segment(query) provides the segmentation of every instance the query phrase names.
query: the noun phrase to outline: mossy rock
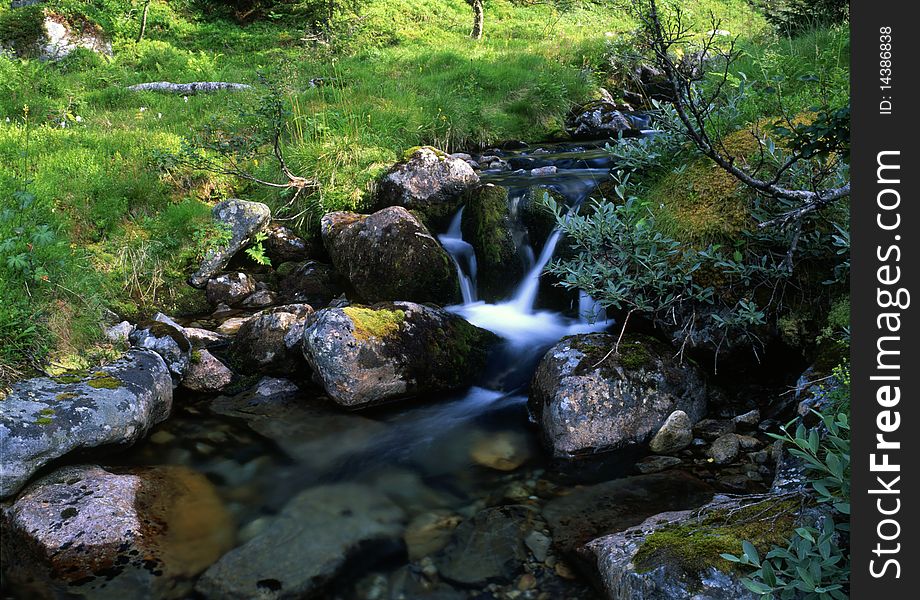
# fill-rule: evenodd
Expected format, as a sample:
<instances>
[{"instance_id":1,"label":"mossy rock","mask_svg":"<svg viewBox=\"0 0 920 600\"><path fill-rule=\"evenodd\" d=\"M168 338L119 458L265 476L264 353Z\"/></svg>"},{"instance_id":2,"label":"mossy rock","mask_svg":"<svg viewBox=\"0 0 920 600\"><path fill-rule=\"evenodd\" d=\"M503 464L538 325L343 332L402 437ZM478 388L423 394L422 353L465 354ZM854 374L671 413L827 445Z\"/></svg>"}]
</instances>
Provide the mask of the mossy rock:
<instances>
[{"instance_id":1,"label":"mossy rock","mask_svg":"<svg viewBox=\"0 0 920 600\"><path fill-rule=\"evenodd\" d=\"M357 341L366 341L371 338L385 339L399 331L400 327L405 321L405 310L388 310L384 308L376 309L360 306L349 306L341 309L351 320L354 326L353 335Z\"/></svg>"},{"instance_id":2,"label":"mossy rock","mask_svg":"<svg viewBox=\"0 0 920 600\"><path fill-rule=\"evenodd\" d=\"M514 232L515 224L510 211L507 189L499 186L485 185L472 190L466 195L461 227L463 237L475 250L477 262L477 290L480 298L489 301L496 301L509 297L513 291L515 284L520 281L525 272L525 265L519 254Z\"/></svg>"},{"instance_id":3,"label":"mossy rock","mask_svg":"<svg viewBox=\"0 0 920 600\"><path fill-rule=\"evenodd\" d=\"M709 511L696 519L659 529L648 535L633 558L637 573L644 573L652 571L662 566L687 576L699 576L714 567L721 571L739 573L738 565L722 558L721 554L742 555L742 542L750 541L763 556L774 546L785 546L798 524L802 507L802 499L797 497L774 499L746 505L734 505Z\"/></svg>"}]
</instances>

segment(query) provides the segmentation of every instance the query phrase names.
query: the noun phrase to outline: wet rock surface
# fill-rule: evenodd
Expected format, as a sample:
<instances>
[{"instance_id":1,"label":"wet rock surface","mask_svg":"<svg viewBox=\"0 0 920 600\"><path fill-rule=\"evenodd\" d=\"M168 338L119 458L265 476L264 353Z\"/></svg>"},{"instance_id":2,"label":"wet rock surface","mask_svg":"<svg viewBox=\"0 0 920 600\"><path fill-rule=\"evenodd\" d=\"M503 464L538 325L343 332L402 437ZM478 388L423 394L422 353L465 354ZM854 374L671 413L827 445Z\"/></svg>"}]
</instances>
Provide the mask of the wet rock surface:
<instances>
[{"instance_id":1,"label":"wet rock surface","mask_svg":"<svg viewBox=\"0 0 920 600\"><path fill-rule=\"evenodd\" d=\"M356 563L366 567L373 562L406 552L402 540L405 517L403 511L384 496L367 487L354 484L338 484L308 489L292 499L261 533L243 545L229 552L203 574L195 588L207 598L294 598L319 597L335 576Z\"/></svg>"},{"instance_id":2,"label":"wet rock surface","mask_svg":"<svg viewBox=\"0 0 920 600\"><path fill-rule=\"evenodd\" d=\"M616 342L616 336L605 334L587 334L565 338L547 352L534 375L529 403L531 413L541 429L545 444L557 458L575 458L587 454L624 449L645 443L658 430L673 411L682 410L693 419L702 417L706 404L706 387L702 374L690 363L680 364L666 346L649 337L627 338L621 343L619 356L611 352Z\"/></svg>"},{"instance_id":3,"label":"wet rock surface","mask_svg":"<svg viewBox=\"0 0 920 600\"><path fill-rule=\"evenodd\" d=\"M42 597L53 589L60 597L106 599L141 598L145 599L184 598L192 590L193 578L233 546L234 525L211 483L203 476L183 467L142 468L121 472L90 465L63 467L29 485L11 504L0 510L3 528L3 569L11 586L28 597Z\"/></svg>"},{"instance_id":4,"label":"wet rock surface","mask_svg":"<svg viewBox=\"0 0 920 600\"><path fill-rule=\"evenodd\" d=\"M418 219L402 207L389 207L370 215L340 212L327 214L322 220L323 241L335 267L348 281L360 300L370 303L392 300L449 304L460 300L459 280L450 257L431 233Z\"/></svg>"},{"instance_id":5,"label":"wet rock surface","mask_svg":"<svg viewBox=\"0 0 920 600\"><path fill-rule=\"evenodd\" d=\"M409 302L379 303L371 307L355 306L325 309L318 312L303 336L303 354L329 396L340 406L353 409L407 397L453 390L471 384L485 366L490 347L497 340L493 334L472 325L452 313Z\"/></svg>"},{"instance_id":6,"label":"wet rock surface","mask_svg":"<svg viewBox=\"0 0 920 600\"><path fill-rule=\"evenodd\" d=\"M302 263L286 263L283 273L279 271L278 293L282 300L289 303L304 303L309 304L315 308L323 308L346 291L346 282L332 266L310 260Z\"/></svg>"},{"instance_id":7,"label":"wet rock surface","mask_svg":"<svg viewBox=\"0 0 920 600\"><path fill-rule=\"evenodd\" d=\"M36 378L17 383L2 403L0 418L0 497L7 497L18 491L37 470L51 461L75 451L109 446L130 444L143 437L151 427L167 418L172 406L173 392L170 374L162 358L154 352L143 350L132 350L118 361L92 372L72 372L53 378Z\"/></svg>"}]
</instances>

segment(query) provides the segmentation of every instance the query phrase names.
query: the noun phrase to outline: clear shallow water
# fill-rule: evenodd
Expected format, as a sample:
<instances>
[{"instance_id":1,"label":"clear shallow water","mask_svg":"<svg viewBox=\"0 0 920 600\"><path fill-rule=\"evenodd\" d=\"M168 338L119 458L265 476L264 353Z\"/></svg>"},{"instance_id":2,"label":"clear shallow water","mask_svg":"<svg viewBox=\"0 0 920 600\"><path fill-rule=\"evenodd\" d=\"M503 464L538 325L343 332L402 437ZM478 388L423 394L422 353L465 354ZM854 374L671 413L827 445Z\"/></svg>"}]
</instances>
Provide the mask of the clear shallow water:
<instances>
[{"instance_id":1,"label":"clear shallow water","mask_svg":"<svg viewBox=\"0 0 920 600\"><path fill-rule=\"evenodd\" d=\"M529 269L508 299L491 304L476 299L476 256L460 232L461 211L439 238L452 257L461 277L464 303L447 309L503 338L490 364L475 387L444 397L421 399L352 414L340 411L309 383L263 415L225 409L234 402L226 398L177 397L173 416L142 443L114 459L121 465L184 464L204 474L214 483L235 520L238 545L258 535L293 496L306 489L335 482L355 482L387 495L405 511L409 523L433 515L455 515L458 520L468 519L485 507L506 504L535 505L567 493L566 487L557 483L528 419L526 391L537 362L551 345L566 335L603 330L612 324L593 300L584 295L568 314L538 308L541 274L561 239L558 231L552 232L537 254L524 236L520 239L522 256L529 257ZM582 202L608 171L596 165L610 159L602 149L575 150L557 147L539 155L538 167L553 163L554 156L572 167L551 174L485 173L482 180L509 187L510 202L517 202L534 186L547 186L564 195L572 205ZM394 597L401 577L415 578L424 561L383 565L340 583L331 597L353 599ZM585 582L558 577L544 564L539 588L554 598L592 598L593 594ZM445 597L475 597L484 590L470 590ZM425 597L405 590L403 598ZM519 151L515 156L527 160L531 155ZM389 595L374 595L382 585Z\"/></svg>"}]
</instances>

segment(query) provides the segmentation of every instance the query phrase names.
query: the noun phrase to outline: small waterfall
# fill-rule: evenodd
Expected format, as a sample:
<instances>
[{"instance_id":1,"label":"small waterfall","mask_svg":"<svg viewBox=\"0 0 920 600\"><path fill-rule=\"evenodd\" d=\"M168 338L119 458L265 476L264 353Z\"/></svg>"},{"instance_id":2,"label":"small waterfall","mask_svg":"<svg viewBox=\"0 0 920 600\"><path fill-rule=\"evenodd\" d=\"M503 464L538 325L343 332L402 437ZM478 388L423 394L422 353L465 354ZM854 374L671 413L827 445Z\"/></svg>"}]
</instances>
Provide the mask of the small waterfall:
<instances>
[{"instance_id":1,"label":"small waterfall","mask_svg":"<svg viewBox=\"0 0 920 600\"><path fill-rule=\"evenodd\" d=\"M601 321L607 320L606 312L602 304L583 291L579 289L579 318L581 323L592 324Z\"/></svg>"},{"instance_id":2,"label":"small waterfall","mask_svg":"<svg viewBox=\"0 0 920 600\"><path fill-rule=\"evenodd\" d=\"M461 229L462 217L465 207L461 207L450 223L448 229L444 234L440 234L438 238L453 260L459 278L463 303L468 304L476 301L476 276L477 266L475 253L473 247L463 240Z\"/></svg>"},{"instance_id":3,"label":"small waterfall","mask_svg":"<svg viewBox=\"0 0 920 600\"><path fill-rule=\"evenodd\" d=\"M532 312L536 299L539 288L540 277L544 269L552 258L561 235L560 229L555 229L547 240L538 259L531 270L527 274L516 292L512 301L517 308L523 312Z\"/></svg>"}]
</instances>

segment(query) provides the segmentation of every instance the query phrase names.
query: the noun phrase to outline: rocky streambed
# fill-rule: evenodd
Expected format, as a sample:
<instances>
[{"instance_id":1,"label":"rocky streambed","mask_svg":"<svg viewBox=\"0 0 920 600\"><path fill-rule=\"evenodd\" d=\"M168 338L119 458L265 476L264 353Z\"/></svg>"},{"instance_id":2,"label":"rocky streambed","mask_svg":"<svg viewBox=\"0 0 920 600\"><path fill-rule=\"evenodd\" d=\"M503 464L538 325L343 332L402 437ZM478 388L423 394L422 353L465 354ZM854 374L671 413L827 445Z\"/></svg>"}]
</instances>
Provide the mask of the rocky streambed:
<instances>
[{"instance_id":1,"label":"rocky streambed","mask_svg":"<svg viewBox=\"0 0 920 600\"><path fill-rule=\"evenodd\" d=\"M16 598L255 598L429 599L747 598L738 573L718 557L746 540L768 546L811 517L797 497L801 472L765 434L785 408L812 396L808 388L777 401L803 365L762 366L770 376L739 372L718 378L653 332L628 334L615 356L616 326L589 297L562 293L541 272L565 243L540 200L547 194L572 207L584 202L608 177L611 156L597 143L572 143L449 155L428 147L413 150L378 182L372 214L331 213L322 221L322 245L311 245L275 222L264 204L227 199L213 213L232 233L226 247L213 250L189 282L206 293L212 313L182 318L156 314L149 322L112 324L107 334L127 351L122 359L100 369L20 382L0 404L0 482L4 595ZM263 238L271 269L244 263L240 250ZM622 116L601 122L631 129L636 123Z\"/></svg>"}]
</instances>

